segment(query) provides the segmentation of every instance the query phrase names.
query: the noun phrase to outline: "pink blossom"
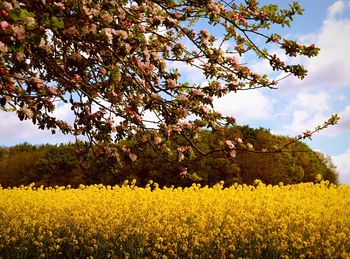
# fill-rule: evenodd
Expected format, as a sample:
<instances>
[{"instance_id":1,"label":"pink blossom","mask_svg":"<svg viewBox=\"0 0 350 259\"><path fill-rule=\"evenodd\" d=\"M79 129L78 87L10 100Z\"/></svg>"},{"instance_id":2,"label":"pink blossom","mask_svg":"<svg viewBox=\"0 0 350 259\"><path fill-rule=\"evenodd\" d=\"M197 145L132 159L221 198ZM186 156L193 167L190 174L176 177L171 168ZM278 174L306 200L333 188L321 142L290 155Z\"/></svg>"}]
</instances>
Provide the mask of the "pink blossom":
<instances>
[{"instance_id":1,"label":"pink blossom","mask_svg":"<svg viewBox=\"0 0 350 259\"><path fill-rule=\"evenodd\" d=\"M205 114L208 114L209 113L209 109L206 107L201 107L201 112Z\"/></svg>"},{"instance_id":2,"label":"pink blossom","mask_svg":"<svg viewBox=\"0 0 350 259\"><path fill-rule=\"evenodd\" d=\"M101 16L101 18L102 20L108 23L112 22L113 20L113 16L112 16L107 12L105 13Z\"/></svg>"},{"instance_id":3,"label":"pink blossom","mask_svg":"<svg viewBox=\"0 0 350 259\"><path fill-rule=\"evenodd\" d=\"M241 138L237 138L235 139L236 143L241 144L243 144L243 140Z\"/></svg>"},{"instance_id":4,"label":"pink blossom","mask_svg":"<svg viewBox=\"0 0 350 259\"><path fill-rule=\"evenodd\" d=\"M209 42L207 38L206 38L202 40L202 44L206 46L210 43Z\"/></svg>"},{"instance_id":5,"label":"pink blossom","mask_svg":"<svg viewBox=\"0 0 350 259\"><path fill-rule=\"evenodd\" d=\"M30 81L39 89L45 88L43 87L45 86L42 80L36 77L31 77Z\"/></svg>"},{"instance_id":6,"label":"pink blossom","mask_svg":"<svg viewBox=\"0 0 350 259\"><path fill-rule=\"evenodd\" d=\"M129 52L131 51L131 47L129 43L126 43L125 45L125 49L128 53Z\"/></svg>"},{"instance_id":7,"label":"pink blossom","mask_svg":"<svg viewBox=\"0 0 350 259\"><path fill-rule=\"evenodd\" d=\"M240 15L238 13L234 13L232 16L235 22L236 22L240 19Z\"/></svg>"},{"instance_id":8,"label":"pink blossom","mask_svg":"<svg viewBox=\"0 0 350 259\"><path fill-rule=\"evenodd\" d=\"M21 62L24 61L25 57L25 54L22 52L18 52L15 54L15 59L16 57L17 61Z\"/></svg>"},{"instance_id":9,"label":"pink blossom","mask_svg":"<svg viewBox=\"0 0 350 259\"><path fill-rule=\"evenodd\" d=\"M152 72L153 71L155 67L154 67L153 63L151 63L147 62L146 64L146 68L150 71Z\"/></svg>"},{"instance_id":10,"label":"pink blossom","mask_svg":"<svg viewBox=\"0 0 350 259\"><path fill-rule=\"evenodd\" d=\"M116 30L115 33L115 35L123 39L124 40L126 40L128 37L128 33L124 30Z\"/></svg>"},{"instance_id":11,"label":"pink blossom","mask_svg":"<svg viewBox=\"0 0 350 259\"><path fill-rule=\"evenodd\" d=\"M154 138L154 143L158 145L159 144L163 141L162 140L161 138L157 136L157 137Z\"/></svg>"},{"instance_id":12,"label":"pink blossom","mask_svg":"<svg viewBox=\"0 0 350 259\"><path fill-rule=\"evenodd\" d=\"M8 51L8 49L7 45L6 45L2 42L0 40L0 53L7 53Z\"/></svg>"},{"instance_id":13,"label":"pink blossom","mask_svg":"<svg viewBox=\"0 0 350 259\"><path fill-rule=\"evenodd\" d=\"M183 153L179 153L179 159L178 157L179 161L182 161L185 157Z\"/></svg>"},{"instance_id":14,"label":"pink blossom","mask_svg":"<svg viewBox=\"0 0 350 259\"><path fill-rule=\"evenodd\" d=\"M180 171L180 176L184 177L188 175L187 167L186 169L185 167L182 171L181 173Z\"/></svg>"},{"instance_id":15,"label":"pink blossom","mask_svg":"<svg viewBox=\"0 0 350 259\"><path fill-rule=\"evenodd\" d=\"M113 35L116 34L117 34L115 30L111 28L103 28L101 32L105 35L110 43L111 43L113 39Z\"/></svg>"},{"instance_id":16,"label":"pink blossom","mask_svg":"<svg viewBox=\"0 0 350 259\"><path fill-rule=\"evenodd\" d=\"M135 114L135 117L134 115L136 122L137 123L141 123L142 122L142 118L139 114Z\"/></svg>"},{"instance_id":17,"label":"pink blossom","mask_svg":"<svg viewBox=\"0 0 350 259\"><path fill-rule=\"evenodd\" d=\"M135 154L130 153L129 156L129 157L132 161L136 161L137 159L137 155Z\"/></svg>"},{"instance_id":18,"label":"pink blossom","mask_svg":"<svg viewBox=\"0 0 350 259\"><path fill-rule=\"evenodd\" d=\"M234 149L235 147L231 140L225 140L224 142L226 146L230 149Z\"/></svg>"},{"instance_id":19,"label":"pink blossom","mask_svg":"<svg viewBox=\"0 0 350 259\"><path fill-rule=\"evenodd\" d=\"M75 83L81 82L82 80L81 76L80 76L76 74L75 74L72 79Z\"/></svg>"},{"instance_id":20,"label":"pink blossom","mask_svg":"<svg viewBox=\"0 0 350 259\"><path fill-rule=\"evenodd\" d=\"M244 51L244 47L241 45L237 45L234 47L236 48L234 49L240 53Z\"/></svg>"},{"instance_id":21,"label":"pink blossom","mask_svg":"<svg viewBox=\"0 0 350 259\"><path fill-rule=\"evenodd\" d=\"M131 7L132 10L137 11L138 11L140 7L139 7L138 3L134 2L132 2Z\"/></svg>"},{"instance_id":22,"label":"pink blossom","mask_svg":"<svg viewBox=\"0 0 350 259\"><path fill-rule=\"evenodd\" d=\"M144 63L141 61L140 60L138 57L134 57L134 59L138 68L143 72L144 72Z\"/></svg>"},{"instance_id":23,"label":"pink blossom","mask_svg":"<svg viewBox=\"0 0 350 259\"><path fill-rule=\"evenodd\" d=\"M52 47L48 44L46 42L44 38L41 38L39 45L39 47L46 51L46 52L50 53L52 51Z\"/></svg>"},{"instance_id":24,"label":"pink blossom","mask_svg":"<svg viewBox=\"0 0 350 259\"><path fill-rule=\"evenodd\" d=\"M23 27L21 26L13 26L13 36L19 41L23 41L25 38L25 31Z\"/></svg>"},{"instance_id":25,"label":"pink blossom","mask_svg":"<svg viewBox=\"0 0 350 259\"><path fill-rule=\"evenodd\" d=\"M247 146L249 150L254 150L254 148L252 144L250 143L248 143Z\"/></svg>"},{"instance_id":26,"label":"pink blossom","mask_svg":"<svg viewBox=\"0 0 350 259\"><path fill-rule=\"evenodd\" d=\"M13 9L13 5L9 2L5 1L3 4L6 10L9 11Z\"/></svg>"},{"instance_id":27,"label":"pink blossom","mask_svg":"<svg viewBox=\"0 0 350 259\"><path fill-rule=\"evenodd\" d=\"M200 32L203 36L208 37L210 35L208 30L204 29L203 28Z\"/></svg>"},{"instance_id":28,"label":"pink blossom","mask_svg":"<svg viewBox=\"0 0 350 259\"><path fill-rule=\"evenodd\" d=\"M126 146L122 146L121 149L123 152L130 154L130 149L125 147Z\"/></svg>"},{"instance_id":29,"label":"pink blossom","mask_svg":"<svg viewBox=\"0 0 350 259\"><path fill-rule=\"evenodd\" d=\"M188 129L192 129L193 128L193 124L190 120L190 122L187 122L183 123L183 128Z\"/></svg>"},{"instance_id":30,"label":"pink blossom","mask_svg":"<svg viewBox=\"0 0 350 259\"><path fill-rule=\"evenodd\" d=\"M235 158L236 156L236 150L232 149L232 151L231 149L229 153L232 158Z\"/></svg>"},{"instance_id":31,"label":"pink blossom","mask_svg":"<svg viewBox=\"0 0 350 259\"><path fill-rule=\"evenodd\" d=\"M9 15L8 11L7 11L3 9L1 10L0 11L0 16L4 17L5 18Z\"/></svg>"},{"instance_id":32,"label":"pink blossom","mask_svg":"<svg viewBox=\"0 0 350 259\"><path fill-rule=\"evenodd\" d=\"M124 10L120 8L119 10L119 14L118 17L120 20L124 20L126 16L126 14Z\"/></svg>"},{"instance_id":33,"label":"pink blossom","mask_svg":"<svg viewBox=\"0 0 350 259\"><path fill-rule=\"evenodd\" d=\"M229 61L230 63L233 67L237 67L239 64L239 63L236 57L230 57Z\"/></svg>"},{"instance_id":34,"label":"pink blossom","mask_svg":"<svg viewBox=\"0 0 350 259\"><path fill-rule=\"evenodd\" d=\"M26 18L28 19L29 26L30 25L34 25L35 23L35 18L31 17Z\"/></svg>"},{"instance_id":35,"label":"pink blossom","mask_svg":"<svg viewBox=\"0 0 350 259\"><path fill-rule=\"evenodd\" d=\"M146 31L146 29L142 24L138 26L140 31L143 33L147 32Z\"/></svg>"},{"instance_id":36,"label":"pink blossom","mask_svg":"<svg viewBox=\"0 0 350 259\"><path fill-rule=\"evenodd\" d=\"M167 84L169 88L175 88L176 86L176 81L173 79L167 79L166 82L167 80Z\"/></svg>"},{"instance_id":37,"label":"pink blossom","mask_svg":"<svg viewBox=\"0 0 350 259\"><path fill-rule=\"evenodd\" d=\"M248 25L248 23L245 18L241 17L240 17L239 21L245 25Z\"/></svg>"},{"instance_id":38,"label":"pink blossom","mask_svg":"<svg viewBox=\"0 0 350 259\"><path fill-rule=\"evenodd\" d=\"M11 25L6 21L1 21L0 26L0 27L2 31L6 31L7 29L11 27Z\"/></svg>"},{"instance_id":39,"label":"pink blossom","mask_svg":"<svg viewBox=\"0 0 350 259\"><path fill-rule=\"evenodd\" d=\"M202 96L203 94L201 90L197 89L193 89L191 92L191 95L195 97L198 96Z\"/></svg>"},{"instance_id":40,"label":"pink blossom","mask_svg":"<svg viewBox=\"0 0 350 259\"><path fill-rule=\"evenodd\" d=\"M218 82L216 82L214 86L216 88L214 89L221 90L222 89L222 85Z\"/></svg>"},{"instance_id":41,"label":"pink blossom","mask_svg":"<svg viewBox=\"0 0 350 259\"><path fill-rule=\"evenodd\" d=\"M156 93L152 92L150 96L152 96L150 97L154 99L158 99L161 97Z\"/></svg>"},{"instance_id":42,"label":"pink blossom","mask_svg":"<svg viewBox=\"0 0 350 259\"><path fill-rule=\"evenodd\" d=\"M181 126L178 125L174 125L173 129L176 133L177 131L178 133L182 131L182 130Z\"/></svg>"},{"instance_id":43,"label":"pink blossom","mask_svg":"<svg viewBox=\"0 0 350 259\"><path fill-rule=\"evenodd\" d=\"M0 67L0 75L7 75L8 73L8 71L5 67L1 66Z\"/></svg>"},{"instance_id":44,"label":"pink blossom","mask_svg":"<svg viewBox=\"0 0 350 259\"><path fill-rule=\"evenodd\" d=\"M176 13L175 11L174 16L176 19L180 19L182 17L181 13L177 12Z\"/></svg>"},{"instance_id":45,"label":"pink blossom","mask_svg":"<svg viewBox=\"0 0 350 259\"><path fill-rule=\"evenodd\" d=\"M58 7L59 9L64 10L65 10L65 8L64 3L60 2L59 3L55 2L54 1L54 5Z\"/></svg>"},{"instance_id":46,"label":"pink blossom","mask_svg":"<svg viewBox=\"0 0 350 259\"><path fill-rule=\"evenodd\" d=\"M187 102L188 100L187 96L183 94L180 94L179 97L179 101L182 102Z\"/></svg>"},{"instance_id":47,"label":"pink blossom","mask_svg":"<svg viewBox=\"0 0 350 259\"><path fill-rule=\"evenodd\" d=\"M103 67L101 67L100 66L99 71L102 75L106 75L107 74L107 70Z\"/></svg>"},{"instance_id":48,"label":"pink blossom","mask_svg":"<svg viewBox=\"0 0 350 259\"><path fill-rule=\"evenodd\" d=\"M30 109L26 107L24 107L20 109L19 112L25 114L28 118L32 118L34 115L33 111Z\"/></svg>"},{"instance_id":49,"label":"pink blossom","mask_svg":"<svg viewBox=\"0 0 350 259\"><path fill-rule=\"evenodd\" d=\"M184 108L181 108L177 109L177 112L179 116L184 117L188 116L188 110Z\"/></svg>"},{"instance_id":50,"label":"pink blossom","mask_svg":"<svg viewBox=\"0 0 350 259\"><path fill-rule=\"evenodd\" d=\"M49 86L46 90L48 94L58 96L58 91L57 93L56 89L50 87Z\"/></svg>"},{"instance_id":51,"label":"pink blossom","mask_svg":"<svg viewBox=\"0 0 350 259\"><path fill-rule=\"evenodd\" d=\"M78 29L73 25L74 26L70 27L69 28L64 30L64 33L68 35L69 36L78 36L80 33Z\"/></svg>"},{"instance_id":52,"label":"pink blossom","mask_svg":"<svg viewBox=\"0 0 350 259\"><path fill-rule=\"evenodd\" d=\"M177 147L177 149L178 152L182 152L186 151L186 148L184 146L181 146Z\"/></svg>"},{"instance_id":53,"label":"pink blossom","mask_svg":"<svg viewBox=\"0 0 350 259\"><path fill-rule=\"evenodd\" d=\"M275 34L272 39L273 41L273 42L277 43L280 39L280 37L279 36Z\"/></svg>"},{"instance_id":54,"label":"pink blossom","mask_svg":"<svg viewBox=\"0 0 350 259\"><path fill-rule=\"evenodd\" d=\"M92 17L97 17L100 12L100 9L98 5L98 8L93 8L90 10L92 15L94 16Z\"/></svg>"},{"instance_id":55,"label":"pink blossom","mask_svg":"<svg viewBox=\"0 0 350 259\"><path fill-rule=\"evenodd\" d=\"M131 23L129 21L125 21L123 24L128 28L132 27L131 26Z\"/></svg>"},{"instance_id":56,"label":"pink blossom","mask_svg":"<svg viewBox=\"0 0 350 259\"><path fill-rule=\"evenodd\" d=\"M215 14L219 14L220 12L220 7L215 3L211 3L208 5L210 10Z\"/></svg>"}]
</instances>

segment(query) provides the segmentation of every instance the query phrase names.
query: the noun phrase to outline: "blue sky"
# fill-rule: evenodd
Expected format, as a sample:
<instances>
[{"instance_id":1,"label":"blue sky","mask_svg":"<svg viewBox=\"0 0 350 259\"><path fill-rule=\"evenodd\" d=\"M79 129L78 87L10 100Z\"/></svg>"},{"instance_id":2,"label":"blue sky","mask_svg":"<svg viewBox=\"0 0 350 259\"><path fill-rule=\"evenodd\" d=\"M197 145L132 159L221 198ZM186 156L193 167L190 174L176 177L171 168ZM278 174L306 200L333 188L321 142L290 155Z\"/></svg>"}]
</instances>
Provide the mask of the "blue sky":
<instances>
[{"instance_id":1,"label":"blue sky","mask_svg":"<svg viewBox=\"0 0 350 259\"><path fill-rule=\"evenodd\" d=\"M350 46L350 0L343 1L325 0L320 1L302 0L300 4L305 10L304 15L296 17L291 27L281 31L282 34L305 43L314 43L322 49L318 57L311 59L301 59L297 61L301 63L309 70L308 77L301 81L290 77L280 82L278 90L258 90L242 92L237 94L230 94L215 102L215 108L225 114L235 116L239 124L247 124L254 127L265 127L277 134L294 136L308 129L312 129L317 125L328 119L332 113L338 113L341 119L339 124L321 132L314 136L312 140L305 142L314 149L319 150L331 156L338 169L341 183L350 183L350 66L350 56L348 46ZM35 144L68 142L72 137L40 131L28 121L20 122L14 113L0 112L0 145L14 145L25 141ZM196 82L203 82L203 78L187 67L179 67L184 76L184 79ZM266 73L267 64L263 61L248 59L249 64L257 72ZM69 106L61 106L55 112L58 117L72 121ZM260 3L277 3L282 6L292 1L269 1L265 0Z\"/></svg>"}]
</instances>

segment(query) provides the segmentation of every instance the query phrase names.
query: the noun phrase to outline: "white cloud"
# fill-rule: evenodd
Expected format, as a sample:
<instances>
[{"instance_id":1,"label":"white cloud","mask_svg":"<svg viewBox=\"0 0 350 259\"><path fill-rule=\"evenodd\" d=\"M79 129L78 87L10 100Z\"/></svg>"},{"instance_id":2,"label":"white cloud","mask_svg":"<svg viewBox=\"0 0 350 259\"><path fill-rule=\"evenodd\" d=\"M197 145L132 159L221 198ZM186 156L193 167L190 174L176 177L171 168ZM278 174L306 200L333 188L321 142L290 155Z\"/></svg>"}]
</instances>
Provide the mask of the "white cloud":
<instances>
[{"instance_id":1,"label":"white cloud","mask_svg":"<svg viewBox=\"0 0 350 259\"><path fill-rule=\"evenodd\" d=\"M339 177L340 183L350 184L350 149L344 153L337 156L333 156L332 159L334 163L337 167L337 169L339 173Z\"/></svg>"},{"instance_id":2,"label":"white cloud","mask_svg":"<svg viewBox=\"0 0 350 259\"><path fill-rule=\"evenodd\" d=\"M236 93L230 93L225 96L221 98L215 98L213 104L214 102L214 109L226 116L234 116L240 121L246 122L259 119L269 119L273 106L273 101L264 96L261 91L255 90L249 91L243 91Z\"/></svg>"},{"instance_id":3,"label":"white cloud","mask_svg":"<svg viewBox=\"0 0 350 259\"><path fill-rule=\"evenodd\" d=\"M149 128L158 128L157 121L158 123L159 119L156 114L152 111L148 110L146 110L143 116L143 119L148 121L145 122L145 126Z\"/></svg>"},{"instance_id":4,"label":"white cloud","mask_svg":"<svg viewBox=\"0 0 350 259\"><path fill-rule=\"evenodd\" d=\"M71 124L73 123L75 119L73 111L71 109L71 105L72 104L60 102L62 103L57 104L56 108L52 114L52 116L53 116L58 119L63 120Z\"/></svg>"},{"instance_id":5,"label":"white cloud","mask_svg":"<svg viewBox=\"0 0 350 259\"><path fill-rule=\"evenodd\" d=\"M333 126L328 130L330 134L331 134L334 136L338 135L340 133L350 130L350 106L346 106L344 109L337 114L340 116L340 120L338 124L334 126Z\"/></svg>"},{"instance_id":6,"label":"white cloud","mask_svg":"<svg viewBox=\"0 0 350 259\"><path fill-rule=\"evenodd\" d=\"M296 107L305 108L309 111L321 112L329 110L330 108L329 102L331 101L331 96L321 91L314 94L310 93L304 92L299 93L296 98L291 103L292 106Z\"/></svg>"},{"instance_id":7,"label":"white cloud","mask_svg":"<svg viewBox=\"0 0 350 259\"><path fill-rule=\"evenodd\" d=\"M281 87L288 90L296 89L292 86L315 87L321 87L329 89L333 89L346 86L349 87L350 77L350 57L348 47L350 44L350 19L342 18L336 18L335 15L343 12L346 8L350 10L350 3L347 7L343 1L337 1L329 8L327 17L323 23L321 28L317 34L313 33L309 35L303 35L298 38L302 42L309 43L314 42L316 46L321 49L318 56L310 59L301 59L296 61L302 63L308 71L307 77L301 81L291 77L285 80L281 83Z\"/></svg>"},{"instance_id":8,"label":"white cloud","mask_svg":"<svg viewBox=\"0 0 350 259\"><path fill-rule=\"evenodd\" d=\"M289 103L282 112L282 116L287 119L282 126L284 134L292 135L299 134L307 129L312 130L318 125L324 121L328 119L331 114L331 107L332 97L328 94L322 91L314 93L310 92L301 92L291 101Z\"/></svg>"},{"instance_id":9,"label":"white cloud","mask_svg":"<svg viewBox=\"0 0 350 259\"><path fill-rule=\"evenodd\" d=\"M202 83L205 79L202 70L201 70L194 66L192 66L183 62L168 62L167 67L168 65L168 69L178 69L179 73L182 75L181 78L182 79L190 83L191 84L197 84Z\"/></svg>"},{"instance_id":10,"label":"white cloud","mask_svg":"<svg viewBox=\"0 0 350 259\"><path fill-rule=\"evenodd\" d=\"M344 110L342 112L341 111L339 115L341 119L340 118L340 122L339 124L341 128L346 129L350 129L350 106L346 106Z\"/></svg>"},{"instance_id":11,"label":"white cloud","mask_svg":"<svg viewBox=\"0 0 350 259\"><path fill-rule=\"evenodd\" d=\"M14 112L8 112L0 111L0 121L4 122L6 123L0 123L0 145L12 145L24 142L28 142L33 144L58 143L63 143L71 141L75 141L75 137L71 135L65 135L58 131L57 129L55 134L51 134L51 130L42 130L38 129L38 126L33 124L31 120L26 120L20 121L16 113ZM51 115L58 119L65 121L71 124L74 122L74 115L70 108L70 104L66 104L62 102L62 103L57 104L55 111Z\"/></svg>"},{"instance_id":12,"label":"white cloud","mask_svg":"<svg viewBox=\"0 0 350 259\"><path fill-rule=\"evenodd\" d=\"M341 14L344 10L345 9L345 5L344 1L339 0L335 2L328 8L327 12L327 16L329 20L330 19L334 18L337 14Z\"/></svg>"},{"instance_id":13,"label":"white cloud","mask_svg":"<svg viewBox=\"0 0 350 259\"><path fill-rule=\"evenodd\" d=\"M346 131L350 130L350 106L346 106L343 110L339 111L331 111L331 101L329 101L329 95L322 100L319 95L315 94L313 97L311 94L309 101L310 105L307 107L307 99L302 103L296 104L296 102L292 102L290 106L284 111L284 114L291 113L292 115L289 121L282 125L284 135L285 134L298 134L306 130L313 130L316 126L321 124L330 118L331 114L336 113L340 116L340 121L335 125L330 126L318 133L318 135L328 137L336 137L340 134ZM315 105L315 103L326 103L323 105Z\"/></svg>"},{"instance_id":14,"label":"white cloud","mask_svg":"<svg viewBox=\"0 0 350 259\"><path fill-rule=\"evenodd\" d=\"M70 141L74 141L74 137L70 135L64 135L59 132L53 135L50 130L39 130L38 127L33 124L31 120L20 121L16 114L13 112L6 112L0 111L0 121L5 122L0 124L0 138L1 140L0 145L12 145L20 143L27 142L34 144L55 143L62 143Z\"/></svg>"},{"instance_id":15,"label":"white cloud","mask_svg":"<svg viewBox=\"0 0 350 259\"><path fill-rule=\"evenodd\" d=\"M328 117L321 113L309 113L308 111L304 110L299 110L292 113L292 122L289 124L284 124L283 126L283 130L289 134L287 135L294 134L292 135L299 134L304 131L307 130L312 130L317 126L321 124L328 119ZM327 130L323 130L321 134L325 134L328 133L329 134Z\"/></svg>"}]
</instances>

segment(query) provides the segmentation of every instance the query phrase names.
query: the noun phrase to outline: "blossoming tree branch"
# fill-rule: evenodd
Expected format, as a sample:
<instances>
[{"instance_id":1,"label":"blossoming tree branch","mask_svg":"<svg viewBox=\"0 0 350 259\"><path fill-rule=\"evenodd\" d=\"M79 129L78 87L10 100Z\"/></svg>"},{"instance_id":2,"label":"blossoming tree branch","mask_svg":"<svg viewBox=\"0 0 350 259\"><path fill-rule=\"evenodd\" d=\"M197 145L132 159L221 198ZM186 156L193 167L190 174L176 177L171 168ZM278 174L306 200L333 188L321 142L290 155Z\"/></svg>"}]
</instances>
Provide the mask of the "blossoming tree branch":
<instances>
[{"instance_id":1,"label":"blossoming tree branch","mask_svg":"<svg viewBox=\"0 0 350 259\"><path fill-rule=\"evenodd\" d=\"M232 157L239 149L253 151L253 147L240 138L228 139L210 151L200 150L193 140L201 129L219 130L226 125L235 125L235 118L223 116L213 109L213 98L219 98L231 92L261 88L276 88L278 80L270 79L267 74L259 74L251 70L248 64L240 63L240 56L254 54L257 58L268 60L272 69L303 79L307 72L301 65L283 62L282 58L267 50L278 47L289 57L303 56L310 57L316 56L319 50L313 44L308 46L286 38L272 31L272 26L289 26L294 16L302 14L302 8L295 2L291 3L288 9L280 9L275 5L261 6L256 0L236 1L153 0L137 1L115 0L8 0L0 2L0 101L3 110L16 111L20 120L29 119L41 129L59 130L66 134L86 135L98 152L113 154L117 162L121 153L128 155L131 160L138 159L129 147L115 148L111 144L134 135L138 143L147 142L167 158L182 157L190 152L203 155L222 150ZM170 63L173 68L182 64L196 68L208 79L205 85L192 84L183 80L178 70L168 68ZM56 107L64 103L70 105L75 118L73 123L61 120L52 114ZM299 135L296 139L310 137L314 132L337 122L339 118L335 115L323 125ZM174 149L166 145L174 137L184 139L186 144ZM261 48L257 42L264 41L269 48ZM147 119L146 113L153 114L154 120ZM222 44L228 44L233 48L225 50Z\"/></svg>"}]
</instances>

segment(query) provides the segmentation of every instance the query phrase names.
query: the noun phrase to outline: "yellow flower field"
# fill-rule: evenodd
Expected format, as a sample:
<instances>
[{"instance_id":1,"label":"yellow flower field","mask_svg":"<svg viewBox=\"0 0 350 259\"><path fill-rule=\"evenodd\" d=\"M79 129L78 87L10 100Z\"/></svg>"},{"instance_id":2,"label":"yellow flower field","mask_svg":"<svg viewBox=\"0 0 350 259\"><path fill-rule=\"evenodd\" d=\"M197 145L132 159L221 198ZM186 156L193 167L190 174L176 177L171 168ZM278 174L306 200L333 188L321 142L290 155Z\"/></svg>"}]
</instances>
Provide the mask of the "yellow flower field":
<instances>
[{"instance_id":1,"label":"yellow flower field","mask_svg":"<svg viewBox=\"0 0 350 259\"><path fill-rule=\"evenodd\" d=\"M135 187L134 183L114 187L98 185L90 186L81 186L77 190L68 187L42 188L37 189L32 186L9 189L0 189L0 258L132 258L173 258L178 257L211 258L263 258L350 258L350 186L337 186L324 182L317 184L302 184L287 186L266 186L258 182L256 186L237 185L225 189L219 184L212 188L195 186L188 188L160 188L154 183L145 188Z\"/></svg>"}]
</instances>

